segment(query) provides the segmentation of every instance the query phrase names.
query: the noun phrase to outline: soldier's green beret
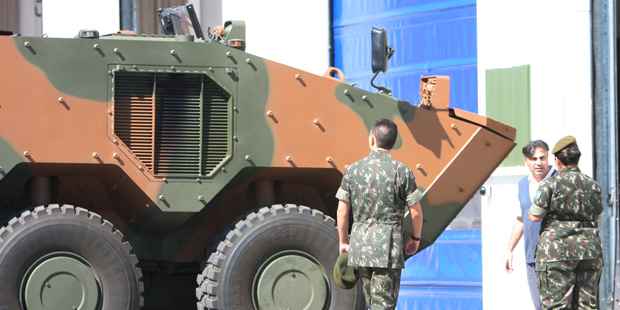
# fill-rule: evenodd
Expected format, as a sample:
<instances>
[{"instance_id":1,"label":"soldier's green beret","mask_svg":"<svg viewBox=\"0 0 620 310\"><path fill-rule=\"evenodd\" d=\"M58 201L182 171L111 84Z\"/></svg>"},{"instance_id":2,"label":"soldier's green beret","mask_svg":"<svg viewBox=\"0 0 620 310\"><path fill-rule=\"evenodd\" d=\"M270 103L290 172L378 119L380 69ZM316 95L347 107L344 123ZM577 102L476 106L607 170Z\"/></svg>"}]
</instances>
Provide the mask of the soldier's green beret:
<instances>
[{"instance_id":1,"label":"soldier's green beret","mask_svg":"<svg viewBox=\"0 0 620 310\"><path fill-rule=\"evenodd\" d=\"M358 279L357 273L354 267L348 266L348 253L344 252L345 253L340 254L334 266L333 271L333 278L336 286L343 289L350 289L354 287Z\"/></svg>"},{"instance_id":2,"label":"soldier's green beret","mask_svg":"<svg viewBox=\"0 0 620 310\"><path fill-rule=\"evenodd\" d=\"M569 135L562 138L557 142L552 150L552 154L555 154L572 144L576 144L576 138L573 136Z\"/></svg>"}]
</instances>

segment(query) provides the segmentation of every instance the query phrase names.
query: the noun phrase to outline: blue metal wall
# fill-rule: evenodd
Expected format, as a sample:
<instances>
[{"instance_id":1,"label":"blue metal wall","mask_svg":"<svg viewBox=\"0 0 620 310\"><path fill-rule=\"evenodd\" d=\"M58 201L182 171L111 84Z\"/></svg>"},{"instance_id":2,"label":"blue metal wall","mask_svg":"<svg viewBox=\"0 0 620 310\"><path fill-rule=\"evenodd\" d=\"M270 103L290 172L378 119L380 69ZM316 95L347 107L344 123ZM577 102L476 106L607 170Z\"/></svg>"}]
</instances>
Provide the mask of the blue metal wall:
<instances>
[{"instance_id":1,"label":"blue metal wall","mask_svg":"<svg viewBox=\"0 0 620 310\"><path fill-rule=\"evenodd\" d=\"M396 51L389 63L389 71L377 80L379 85L387 85L396 97L415 103L419 101L419 76L424 75L448 75L451 79L451 106L477 113L476 1L471 0L332 0L333 65L343 70L349 82L357 83L359 87L370 90L371 66L370 31L373 25L387 29L389 43ZM398 309L482 309L482 274L480 228L471 229L446 230L434 244L406 262L406 267L402 274Z\"/></svg>"},{"instance_id":2,"label":"blue metal wall","mask_svg":"<svg viewBox=\"0 0 620 310\"><path fill-rule=\"evenodd\" d=\"M476 9L475 0L332 0L332 31L334 54L333 65L343 70L348 80L359 84L361 88L370 89L371 68L370 31L372 26L385 27L388 31L389 43L396 51L389 64L390 68L386 75L380 77L377 81L386 83L396 96L414 102L418 101L419 76L434 74L451 76L451 106L477 112L477 92Z\"/></svg>"}]
</instances>

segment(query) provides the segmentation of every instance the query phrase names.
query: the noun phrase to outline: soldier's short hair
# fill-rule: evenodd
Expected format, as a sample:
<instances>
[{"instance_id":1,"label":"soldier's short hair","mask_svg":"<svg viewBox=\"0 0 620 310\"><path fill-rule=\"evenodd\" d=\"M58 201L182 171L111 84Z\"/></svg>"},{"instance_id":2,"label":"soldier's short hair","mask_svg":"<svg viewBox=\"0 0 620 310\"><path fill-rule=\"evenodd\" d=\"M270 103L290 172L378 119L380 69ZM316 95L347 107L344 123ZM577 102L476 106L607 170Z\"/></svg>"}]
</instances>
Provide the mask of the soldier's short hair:
<instances>
[{"instance_id":1,"label":"soldier's short hair","mask_svg":"<svg viewBox=\"0 0 620 310\"><path fill-rule=\"evenodd\" d=\"M556 158L565 165L577 165L579 161L581 154L581 153L576 143L574 143L559 151L555 154Z\"/></svg>"},{"instance_id":2,"label":"soldier's short hair","mask_svg":"<svg viewBox=\"0 0 620 310\"><path fill-rule=\"evenodd\" d=\"M547 143L542 140L535 140L531 141L522 148L522 153L524 157L531 158L533 157L535 152L537 148L541 148L548 152L549 150Z\"/></svg>"},{"instance_id":3,"label":"soldier's short hair","mask_svg":"<svg viewBox=\"0 0 620 310\"><path fill-rule=\"evenodd\" d=\"M379 119L375 124L370 133L375 137L378 147L385 149L392 149L396 141L398 134L398 132L396 124L390 120L386 119Z\"/></svg>"}]
</instances>

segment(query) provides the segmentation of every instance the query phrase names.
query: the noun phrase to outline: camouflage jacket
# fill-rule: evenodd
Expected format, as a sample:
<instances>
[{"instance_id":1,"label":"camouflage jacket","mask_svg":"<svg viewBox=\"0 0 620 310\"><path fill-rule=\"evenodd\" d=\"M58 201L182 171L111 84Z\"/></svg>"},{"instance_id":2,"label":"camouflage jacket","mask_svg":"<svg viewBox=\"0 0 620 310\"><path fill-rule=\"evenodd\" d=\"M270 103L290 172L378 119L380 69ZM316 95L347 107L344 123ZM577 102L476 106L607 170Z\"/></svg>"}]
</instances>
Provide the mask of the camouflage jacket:
<instances>
[{"instance_id":1,"label":"camouflage jacket","mask_svg":"<svg viewBox=\"0 0 620 310\"><path fill-rule=\"evenodd\" d=\"M576 166L564 169L558 174L541 182L534 199L534 205L530 208L529 213L538 216L544 216L536 252L536 265L546 262L570 260L581 260L601 257L602 250L597 223L598 217L602 211L601 194L600 187L596 181L584 174Z\"/></svg>"},{"instance_id":2,"label":"camouflage jacket","mask_svg":"<svg viewBox=\"0 0 620 310\"><path fill-rule=\"evenodd\" d=\"M336 196L340 200L349 202L353 213L353 224L350 239L349 259L348 264L352 266L365 267L392 268L403 268L404 262L402 227L403 219L407 207L415 203L415 193L416 187L415 178L411 170L402 163L391 158L388 152L380 150L373 150L368 156L349 166L344 175Z\"/></svg>"}]
</instances>

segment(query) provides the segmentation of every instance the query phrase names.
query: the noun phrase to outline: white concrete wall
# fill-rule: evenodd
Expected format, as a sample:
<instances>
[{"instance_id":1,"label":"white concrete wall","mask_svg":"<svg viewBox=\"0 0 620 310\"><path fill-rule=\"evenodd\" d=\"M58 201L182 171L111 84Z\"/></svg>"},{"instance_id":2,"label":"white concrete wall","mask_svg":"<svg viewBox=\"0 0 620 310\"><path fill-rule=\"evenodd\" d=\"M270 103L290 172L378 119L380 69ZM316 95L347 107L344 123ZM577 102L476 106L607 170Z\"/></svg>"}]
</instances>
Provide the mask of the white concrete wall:
<instances>
[{"instance_id":1,"label":"white concrete wall","mask_svg":"<svg viewBox=\"0 0 620 310\"><path fill-rule=\"evenodd\" d=\"M107 34L117 32L120 26L119 1L115 0L108 0L104 1L98 0L56 0L52 1L44 1L43 6L43 33L51 37L75 37L81 29L87 29L98 30L100 34Z\"/></svg>"},{"instance_id":2,"label":"white concrete wall","mask_svg":"<svg viewBox=\"0 0 620 310\"><path fill-rule=\"evenodd\" d=\"M528 0L477 0L478 38L478 80L479 112L485 113L485 71L489 69L502 68L529 64L531 68L531 127L532 138L542 138L552 146L562 136L572 134L576 137L583 154L580 166L588 174L592 174L592 123L590 9L588 0L550 0L546 1Z\"/></svg>"},{"instance_id":3,"label":"white concrete wall","mask_svg":"<svg viewBox=\"0 0 620 310\"><path fill-rule=\"evenodd\" d=\"M313 73L322 75L326 70L329 64L329 1L325 0L304 1L300 0L283 1L271 0L252 1L242 0L227 0L222 2L222 20L245 20L246 26L247 51L253 54ZM203 3L208 1L202 0Z\"/></svg>"},{"instance_id":4,"label":"white concrete wall","mask_svg":"<svg viewBox=\"0 0 620 310\"><path fill-rule=\"evenodd\" d=\"M515 185L521 176L526 174L528 170L524 169L515 169L504 175L495 175L492 180L493 184L487 187L487 192L482 201L481 215L482 221L481 227L483 271L483 309L518 309L522 310L533 309L527 283L526 276L523 240L518 244L513 253L513 272L509 273L504 270L505 255L509 238L520 209L517 197L519 189Z\"/></svg>"},{"instance_id":5,"label":"white concrete wall","mask_svg":"<svg viewBox=\"0 0 620 310\"><path fill-rule=\"evenodd\" d=\"M244 20L246 24L247 51L256 55L317 74L324 74L329 64L329 0L303 1L299 0L289 1L266 0L258 1L236 0L188 0L196 6L198 14L205 29L209 26L217 25L227 20ZM75 37L80 29L96 29L102 34L119 31L119 1L79 0L55 0L43 3L43 32L50 37Z\"/></svg>"},{"instance_id":6,"label":"white concrete wall","mask_svg":"<svg viewBox=\"0 0 620 310\"><path fill-rule=\"evenodd\" d=\"M479 112L484 113L486 109L485 94L485 70L525 65L530 65L531 91L531 139L544 139L552 147L559 138L568 134L575 135L583 154L580 164L583 171L591 176L593 169L591 71L590 5L588 0L477 0L478 51L478 82ZM485 309L505 309L507 304L512 309L532 309L525 276L522 241L517 247L518 251L514 253L516 269L512 274L506 274L503 268L504 255L514 220L515 209L519 208L516 199L518 177L526 174L527 170L523 167L499 168L486 184L490 194L483 198L482 212L483 282L483 305Z\"/></svg>"}]
</instances>

